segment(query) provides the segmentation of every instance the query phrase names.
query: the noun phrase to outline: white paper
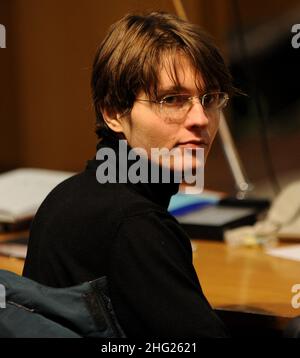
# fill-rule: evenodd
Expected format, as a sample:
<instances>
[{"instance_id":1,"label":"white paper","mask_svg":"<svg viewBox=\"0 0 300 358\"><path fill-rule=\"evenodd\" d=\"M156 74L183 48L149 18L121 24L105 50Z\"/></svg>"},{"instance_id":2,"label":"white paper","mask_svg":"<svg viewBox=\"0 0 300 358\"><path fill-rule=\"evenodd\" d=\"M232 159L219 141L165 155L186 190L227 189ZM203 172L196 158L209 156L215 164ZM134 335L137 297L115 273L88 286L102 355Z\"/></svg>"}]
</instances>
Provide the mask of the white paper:
<instances>
[{"instance_id":1,"label":"white paper","mask_svg":"<svg viewBox=\"0 0 300 358\"><path fill-rule=\"evenodd\" d=\"M266 250L266 253L272 256L273 256L286 259L300 261L300 245L294 245L290 246L287 246L271 249Z\"/></svg>"},{"instance_id":2,"label":"white paper","mask_svg":"<svg viewBox=\"0 0 300 358\"><path fill-rule=\"evenodd\" d=\"M208 207L189 213L178 218L178 221L183 224L189 224L208 225L221 226L231 221L242 219L245 216L253 214L253 209L249 208L239 208L227 206L221 207L223 206L211 206L213 207Z\"/></svg>"},{"instance_id":3,"label":"white paper","mask_svg":"<svg viewBox=\"0 0 300 358\"><path fill-rule=\"evenodd\" d=\"M17 258L24 259L26 258L27 250L27 245L16 244L2 243L4 244L0 244L0 255L8 256Z\"/></svg>"},{"instance_id":4,"label":"white paper","mask_svg":"<svg viewBox=\"0 0 300 358\"><path fill-rule=\"evenodd\" d=\"M21 168L0 175L0 222L13 223L34 216L39 206L51 190L61 182L74 174L74 173L50 170L43 169Z\"/></svg>"}]
</instances>

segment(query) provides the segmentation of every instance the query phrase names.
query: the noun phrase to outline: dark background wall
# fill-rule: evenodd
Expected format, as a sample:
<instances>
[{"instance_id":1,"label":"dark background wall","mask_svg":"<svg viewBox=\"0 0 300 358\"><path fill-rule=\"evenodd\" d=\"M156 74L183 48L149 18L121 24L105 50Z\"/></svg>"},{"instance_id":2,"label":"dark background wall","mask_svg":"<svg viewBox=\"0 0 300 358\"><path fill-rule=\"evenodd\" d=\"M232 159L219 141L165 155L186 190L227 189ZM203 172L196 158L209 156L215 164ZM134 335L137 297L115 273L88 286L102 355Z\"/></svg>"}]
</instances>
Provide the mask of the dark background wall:
<instances>
[{"instance_id":1,"label":"dark background wall","mask_svg":"<svg viewBox=\"0 0 300 358\"><path fill-rule=\"evenodd\" d=\"M89 82L93 57L98 44L102 40L109 25L129 11L142 10L158 10L175 12L172 0L123 1L81 0L0 0L0 23L6 26L7 38L7 49L0 49L0 172L20 166L78 171L83 168L86 160L94 155L96 140L94 133L94 116L91 103ZM229 63L232 58L232 36L238 31L231 0L184 0L184 6L191 21L199 24L213 35ZM259 126L254 117L244 115L244 122L254 123L254 130L247 130L247 126L242 128L231 109L229 116L229 122L247 171L253 180L264 178L266 174L261 154L259 134ZM257 29L262 25L270 23L276 29L276 19L281 19L283 13L293 11L299 1L241 0L238 3L245 30ZM277 171L282 172L299 168L297 156L299 139L299 129L296 125L292 131L282 135L279 127L279 134L271 134L270 143ZM219 142L217 141L206 170L206 184L214 189L229 190L233 188L233 181ZM270 91L284 91L274 79L274 86ZM258 35L257 40L264 48L264 41L269 41ZM238 115L243 117L243 113L237 111ZM290 42L288 33L286 41Z\"/></svg>"}]
</instances>

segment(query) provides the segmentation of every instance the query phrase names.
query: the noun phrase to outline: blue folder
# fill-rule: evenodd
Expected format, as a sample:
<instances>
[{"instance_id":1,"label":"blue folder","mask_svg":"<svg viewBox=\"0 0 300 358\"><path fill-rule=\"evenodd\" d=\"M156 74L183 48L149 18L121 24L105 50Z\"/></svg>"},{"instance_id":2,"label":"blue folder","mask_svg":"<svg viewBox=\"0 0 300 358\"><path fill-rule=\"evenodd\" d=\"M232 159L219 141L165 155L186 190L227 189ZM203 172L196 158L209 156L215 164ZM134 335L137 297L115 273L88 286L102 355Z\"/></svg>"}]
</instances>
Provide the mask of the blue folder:
<instances>
[{"instance_id":1,"label":"blue folder","mask_svg":"<svg viewBox=\"0 0 300 358\"><path fill-rule=\"evenodd\" d=\"M168 209L171 214L175 216L180 216L196 210L198 210L208 206L217 204L220 199L216 195L203 193L201 194L187 194L178 192L176 195L172 196Z\"/></svg>"}]
</instances>

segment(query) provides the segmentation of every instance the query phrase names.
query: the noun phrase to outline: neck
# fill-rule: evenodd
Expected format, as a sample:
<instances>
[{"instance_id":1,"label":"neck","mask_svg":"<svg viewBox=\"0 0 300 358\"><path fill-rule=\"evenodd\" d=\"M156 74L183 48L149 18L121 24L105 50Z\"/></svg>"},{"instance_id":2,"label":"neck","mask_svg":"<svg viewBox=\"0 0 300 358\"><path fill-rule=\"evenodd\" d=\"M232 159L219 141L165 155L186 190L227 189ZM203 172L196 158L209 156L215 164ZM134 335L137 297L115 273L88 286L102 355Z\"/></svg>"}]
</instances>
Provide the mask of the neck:
<instances>
[{"instance_id":1,"label":"neck","mask_svg":"<svg viewBox=\"0 0 300 358\"><path fill-rule=\"evenodd\" d=\"M128 184L135 190L146 196L151 200L156 202L167 209L171 196L178 192L179 184L174 181L174 172L169 171L167 175L165 170L159 165L150 160L146 157L140 155L138 151L130 147L126 141L112 138L104 138L97 146L97 162L104 165L104 157L107 161L104 168L113 167L114 171L107 170L107 180L112 179L111 182L117 183ZM97 176L99 172L103 174L105 171L97 171ZM114 156L109 159L109 153ZM98 181L102 178L97 177Z\"/></svg>"}]
</instances>

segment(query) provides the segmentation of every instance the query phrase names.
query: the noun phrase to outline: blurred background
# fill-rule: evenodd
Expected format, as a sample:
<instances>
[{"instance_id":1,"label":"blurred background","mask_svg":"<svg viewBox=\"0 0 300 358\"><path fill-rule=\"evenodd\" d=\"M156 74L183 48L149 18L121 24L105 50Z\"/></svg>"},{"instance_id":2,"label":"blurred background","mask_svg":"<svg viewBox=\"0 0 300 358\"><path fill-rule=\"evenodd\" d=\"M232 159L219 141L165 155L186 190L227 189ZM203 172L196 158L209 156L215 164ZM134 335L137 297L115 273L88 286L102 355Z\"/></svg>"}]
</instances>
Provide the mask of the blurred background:
<instances>
[{"instance_id":1,"label":"blurred background","mask_svg":"<svg viewBox=\"0 0 300 358\"><path fill-rule=\"evenodd\" d=\"M35 167L71 171L81 171L85 166L85 162L95 154L96 138L94 131L95 118L93 112L90 91L90 77L93 58L97 47L104 37L108 27L126 13L134 11L159 10L175 12L172 0L109 0L0 0L0 23L6 27L6 48L0 51L0 172L19 167ZM190 21L198 24L213 36L230 67L235 80L235 85L248 95L235 98L226 112L226 117L246 173L255 186L256 195L272 196L278 187L290 181L300 179L299 149L300 141L300 49L293 48L291 42L293 35L291 31L293 24L300 23L300 0L184 0L183 4ZM235 191L235 184L218 138L209 158L205 173L205 188L230 192Z\"/></svg>"}]
</instances>

